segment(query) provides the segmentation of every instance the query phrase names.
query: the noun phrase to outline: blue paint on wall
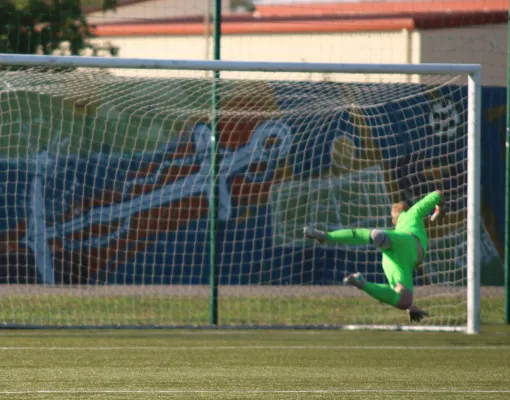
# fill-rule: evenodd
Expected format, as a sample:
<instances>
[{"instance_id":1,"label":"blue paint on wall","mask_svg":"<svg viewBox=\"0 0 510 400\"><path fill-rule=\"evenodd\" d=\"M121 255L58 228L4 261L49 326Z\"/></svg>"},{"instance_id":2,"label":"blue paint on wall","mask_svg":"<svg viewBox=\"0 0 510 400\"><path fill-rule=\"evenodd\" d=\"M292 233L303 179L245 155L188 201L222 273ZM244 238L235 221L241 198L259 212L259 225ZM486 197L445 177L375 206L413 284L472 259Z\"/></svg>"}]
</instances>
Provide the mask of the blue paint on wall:
<instances>
[{"instance_id":1,"label":"blue paint on wall","mask_svg":"<svg viewBox=\"0 0 510 400\"><path fill-rule=\"evenodd\" d=\"M225 178L230 193L230 218L220 221L218 228L220 255L220 284L339 284L346 273L357 269L375 276L380 283L384 280L379 267L377 253L341 248L303 246L301 241L292 246L275 245L272 203L268 199L252 202L233 195L236 179L241 176L246 186L260 191L264 182L283 180L278 175L286 162L294 180L320 179L335 167L330 148L338 138L347 138L354 148L353 156L373 157L377 149L378 164L389 166L402 197L415 202L420 195L436 188L423 171L435 169L444 175L445 188L452 194L449 204L452 212L465 209L466 169L466 88L447 86L435 92L415 95L408 100L392 101L392 93L425 92L419 85L340 85L332 83L281 85L276 83L271 86L282 113L281 122L290 128L291 137L284 161L268 151L256 162L241 167L238 173ZM61 282L103 282L116 284L208 284L208 225L206 215L200 212L184 218L162 200L167 217L179 219L178 223L161 230L153 227L139 227L157 214L150 214L151 206L141 205L133 211L116 206L134 204L140 193L153 193L155 200L162 187L150 166L159 165L170 159L176 147L170 144L156 153L129 155L94 154L90 157L61 158L56 155L49 161L45 171L36 170L29 160L0 160L0 246L0 254L31 252L26 244L31 238L26 225L31 181L34 175L42 176L45 190L45 214L48 240L53 251L55 279ZM504 140L506 88L485 87L482 96L482 186L483 218L496 248L501 248L504 236ZM207 159L207 154L197 154L184 163L191 168ZM380 105L363 109L341 106L353 101ZM315 104L312 99L322 99L324 103L305 114L293 111ZM196 180L205 186L189 197L207 197L207 187L198 174ZM174 201L175 207L192 207L181 201ZM100 249L114 249L115 256L111 257ZM224 150L219 159L227 159L229 153ZM251 168L263 164L263 172ZM109 212L98 214L101 205ZM187 178L177 175L175 182ZM1 281L11 279L0 274ZM124 260L119 254L130 253ZM449 127L447 120L457 120ZM132 235L136 229L141 235Z\"/></svg>"}]
</instances>

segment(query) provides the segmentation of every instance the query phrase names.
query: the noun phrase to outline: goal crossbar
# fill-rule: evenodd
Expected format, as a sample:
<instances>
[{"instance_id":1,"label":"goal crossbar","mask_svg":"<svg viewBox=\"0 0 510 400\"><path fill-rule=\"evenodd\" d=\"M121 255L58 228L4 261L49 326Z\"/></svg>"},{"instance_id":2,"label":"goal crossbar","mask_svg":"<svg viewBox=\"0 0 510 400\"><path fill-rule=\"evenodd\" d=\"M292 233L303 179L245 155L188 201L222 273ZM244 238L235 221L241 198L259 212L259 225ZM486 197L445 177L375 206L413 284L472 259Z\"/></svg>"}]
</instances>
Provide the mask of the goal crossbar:
<instances>
[{"instance_id":1,"label":"goal crossbar","mask_svg":"<svg viewBox=\"0 0 510 400\"><path fill-rule=\"evenodd\" d=\"M190 70L201 71L205 70L216 71L232 71L271 72L291 72L304 73L308 72L327 73L339 73L362 74L374 73L383 74L436 74L440 75L447 74L464 74L473 75L481 72L481 64L444 64L440 63L412 64L377 64L355 63L318 63L296 62L261 62L214 60L177 60L125 58L111 58L68 56L44 56L22 55L0 54L0 64L4 65L42 67L42 66L67 67L105 68L134 69Z\"/></svg>"}]
</instances>

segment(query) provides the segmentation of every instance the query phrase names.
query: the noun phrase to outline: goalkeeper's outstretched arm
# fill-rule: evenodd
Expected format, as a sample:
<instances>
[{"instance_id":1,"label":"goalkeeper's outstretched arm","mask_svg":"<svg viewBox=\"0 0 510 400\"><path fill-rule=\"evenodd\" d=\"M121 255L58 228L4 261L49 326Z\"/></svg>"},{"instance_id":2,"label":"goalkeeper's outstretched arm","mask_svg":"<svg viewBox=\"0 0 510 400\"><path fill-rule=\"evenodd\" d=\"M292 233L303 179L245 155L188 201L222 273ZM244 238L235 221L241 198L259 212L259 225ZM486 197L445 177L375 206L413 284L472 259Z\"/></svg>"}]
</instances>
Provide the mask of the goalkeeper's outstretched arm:
<instances>
[{"instance_id":1,"label":"goalkeeper's outstretched arm","mask_svg":"<svg viewBox=\"0 0 510 400\"><path fill-rule=\"evenodd\" d=\"M421 219L426 217L431 211L435 209L435 212L431 219L433 221L439 217L444 213L443 207L444 203L444 197L442 192L438 190L431 193L426 196L415 204L409 211L416 214Z\"/></svg>"}]
</instances>

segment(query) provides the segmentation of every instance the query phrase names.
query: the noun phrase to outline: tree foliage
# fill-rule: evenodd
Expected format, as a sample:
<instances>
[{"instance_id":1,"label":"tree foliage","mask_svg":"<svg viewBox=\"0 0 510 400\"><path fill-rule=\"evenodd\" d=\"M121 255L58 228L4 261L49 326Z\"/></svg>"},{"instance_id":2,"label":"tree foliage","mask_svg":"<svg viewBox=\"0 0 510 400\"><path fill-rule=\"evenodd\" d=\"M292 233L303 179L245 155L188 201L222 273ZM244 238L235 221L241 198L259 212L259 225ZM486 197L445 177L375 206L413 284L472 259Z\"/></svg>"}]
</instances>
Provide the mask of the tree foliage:
<instances>
[{"instance_id":1,"label":"tree foliage","mask_svg":"<svg viewBox=\"0 0 510 400\"><path fill-rule=\"evenodd\" d=\"M255 11L255 7L253 3L253 0L231 0L230 2L230 6L231 10L238 11L253 12Z\"/></svg>"},{"instance_id":2,"label":"tree foliage","mask_svg":"<svg viewBox=\"0 0 510 400\"><path fill-rule=\"evenodd\" d=\"M28 0L22 3L15 3L11 0L0 0L0 53L35 54L39 53L47 55L66 52L72 55L80 55L84 50L89 49L92 55L97 55L100 50L106 50L112 55L116 55L118 49L110 45L100 46L91 42L90 38L94 37L93 26L89 25L80 0ZM114 9L116 4L116 0L103 0L103 10Z\"/></svg>"}]
</instances>

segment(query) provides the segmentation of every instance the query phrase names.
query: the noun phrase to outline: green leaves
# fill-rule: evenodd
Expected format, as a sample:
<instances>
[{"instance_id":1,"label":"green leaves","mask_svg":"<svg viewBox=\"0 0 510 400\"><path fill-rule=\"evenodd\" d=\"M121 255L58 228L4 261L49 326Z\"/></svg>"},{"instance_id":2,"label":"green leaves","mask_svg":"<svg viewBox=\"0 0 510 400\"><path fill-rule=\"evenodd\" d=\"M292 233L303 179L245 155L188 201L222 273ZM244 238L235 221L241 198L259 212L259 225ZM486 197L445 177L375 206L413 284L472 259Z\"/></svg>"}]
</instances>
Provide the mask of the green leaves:
<instances>
[{"instance_id":1,"label":"green leaves","mask_svg":"<svg viewBox=\"0 0 510 400\"><path fill-rule=\"evenodd\" d=\"M94 49L87 39L93 37L92 28L88 23L82 7L82 0L55 0L51 1L39 0L14 1L10 0L0 0L0 53L36 54L38 53L45 54L61 53L65 54L79 55L86 49ZM116 0L102 0L103 10L114 9L116 5ZM106 51L111 55L117 55L118 49L110 45L101 49ZM97 51L93 51L93 55L97 55Z\"/></svg>"}]
</instances>

